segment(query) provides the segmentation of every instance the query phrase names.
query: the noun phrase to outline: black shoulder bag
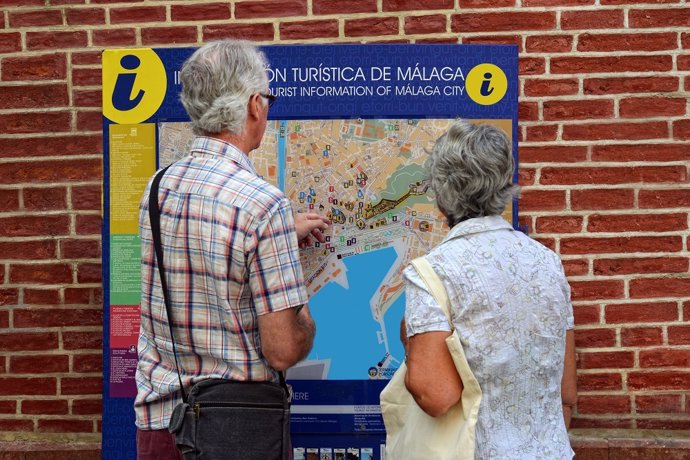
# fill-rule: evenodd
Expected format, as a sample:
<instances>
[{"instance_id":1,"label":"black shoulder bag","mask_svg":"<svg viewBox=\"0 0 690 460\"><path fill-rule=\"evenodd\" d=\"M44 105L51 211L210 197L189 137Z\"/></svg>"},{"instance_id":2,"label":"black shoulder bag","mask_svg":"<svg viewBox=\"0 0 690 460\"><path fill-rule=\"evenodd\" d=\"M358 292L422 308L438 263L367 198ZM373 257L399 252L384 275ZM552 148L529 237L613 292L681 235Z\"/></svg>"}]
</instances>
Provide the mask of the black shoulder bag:
<instances>
[{"instance_id":1,"label":"black shoulder bag","mask_svg":"<svg viewBox=\"0 0 690 460\"><path fill-rule=\"evenodd\" d=\"M290 391L280 371L280 384L269 382L245 382L214 378L205 379L192 386L188 396L185 390L180 373L173 332L170 298L165 275L160 230L160 213L158 203L159 183L167 168L158 172L152 183L149 198L149 213L154 245L170 331L173 352L183 401L175 407L170 422L169 431L175 434L177 446L185 460L209 460L233 458L264 460L287 460L290 455Z\"/></svg>"}]
</instances>

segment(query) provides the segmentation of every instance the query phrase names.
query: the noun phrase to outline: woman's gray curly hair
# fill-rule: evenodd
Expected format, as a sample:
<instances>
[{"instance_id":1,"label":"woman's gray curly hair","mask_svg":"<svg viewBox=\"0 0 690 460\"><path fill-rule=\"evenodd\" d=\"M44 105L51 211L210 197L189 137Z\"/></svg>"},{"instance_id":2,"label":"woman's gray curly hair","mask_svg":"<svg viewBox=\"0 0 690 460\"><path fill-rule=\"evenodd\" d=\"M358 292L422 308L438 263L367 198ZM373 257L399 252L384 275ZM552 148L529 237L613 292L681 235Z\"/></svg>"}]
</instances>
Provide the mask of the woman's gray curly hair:
<instances>
[{"instance_id":1,"label":"woman's gray curly hair","mask_svg":"<svg viewBox=\"0 0 690 460\"><path fill-rule=\"evenodd\" d=\"M198 135L217 134L224 130L237 135L241 134L247 117L247 103L252 94L268 92L267 61L263 53L257 49L255 45L245 40L223 40L208 43L197 50L186 60L180 71L180 79L182 86L180 100L191 119L194 133Z\"/></svg>"},{"instance_id":2,"label":"woman's gray curly hair","mask_svg":"<svg viewBox=\"0 0 690 460\"><path fill-rule=\"evenodd\" d=\"M436 142L427 160L425 165L431 176L431 186L436 196L436 204L446 217L450 227L468 218L496 215L502 213L507 205L519 192L519 187L512 183L514 164L511 144L504 132L495 126L483 124L476 125L464 120L458 120Z\"/></svg>"}]
</instances>

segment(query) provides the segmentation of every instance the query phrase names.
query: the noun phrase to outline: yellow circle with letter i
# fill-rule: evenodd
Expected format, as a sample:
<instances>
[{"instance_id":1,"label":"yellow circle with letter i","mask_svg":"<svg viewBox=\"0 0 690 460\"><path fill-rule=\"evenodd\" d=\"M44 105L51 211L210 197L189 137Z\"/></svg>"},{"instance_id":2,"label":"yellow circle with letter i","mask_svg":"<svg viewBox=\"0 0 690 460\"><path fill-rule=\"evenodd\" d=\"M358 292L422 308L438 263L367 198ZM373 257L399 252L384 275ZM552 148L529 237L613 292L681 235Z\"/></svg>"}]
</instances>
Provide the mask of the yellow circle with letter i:
<instances>
[{"instance_id":1,"label":"yellow circle with letter i","mask_svg":"<svg viewBox=\"0 0 690 460\"><path fill-rule=\"evenodd\" d=\"M466 90L469 97L478 104L483 105L492 105L500 101L506 94L508 85L507 78L504 72L497 65L486 64L480 64L471 69L466 78Z\"/></svg>"},{"instance_id":2,"label":"yellow circle with letter i","mask_svg":"<svg viewBox=\"0 0 690 460\"><path fill-rule=\"evenodd\" d=\"M103 114L112 121L119 124L137 124L143 122L155 114L160 107L165 97L167 86L167 79L164 65L158 55L151 49L124 49L120 50L106 50L103 55Z\"/></svg>"}]
</instances>

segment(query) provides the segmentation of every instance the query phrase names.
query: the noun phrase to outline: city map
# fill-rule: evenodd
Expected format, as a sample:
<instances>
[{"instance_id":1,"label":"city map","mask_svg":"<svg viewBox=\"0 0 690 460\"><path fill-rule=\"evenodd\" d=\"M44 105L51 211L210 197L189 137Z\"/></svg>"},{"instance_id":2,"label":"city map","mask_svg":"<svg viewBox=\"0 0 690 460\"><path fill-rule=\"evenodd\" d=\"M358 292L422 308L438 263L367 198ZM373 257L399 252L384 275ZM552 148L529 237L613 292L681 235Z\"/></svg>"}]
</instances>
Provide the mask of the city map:
<instances>
[{"instance_id":1,"label":"city map","mask_svg":"<svg viewBox=\"0 0 690 460\"><path fill-rule=\"evenodd\" d=\"M389 379L405 357L399 338L399 324L404 312L404 288L401 273L411 260L426 253L441 242L448 230L445 220L436 208L423 165L433 142L447 130L453 119L350 119L345 120L304 120L270 121L260 148L249 155L257 170L266 180L284 190L297 212L316 212L328 216L333 222L325 243L315 243L302 251L301 258L310 299L309 306L317 324L317 334L313 350L307 359L287 372L290 379ZM186 155L193 139L189 123L170 123L159 124L159 161L161 167ZM473 120L474 123L494 123L511 136L511 120ZM512 209L507 209L504 217L512 223Z\"/></svg>"}]
</instances>

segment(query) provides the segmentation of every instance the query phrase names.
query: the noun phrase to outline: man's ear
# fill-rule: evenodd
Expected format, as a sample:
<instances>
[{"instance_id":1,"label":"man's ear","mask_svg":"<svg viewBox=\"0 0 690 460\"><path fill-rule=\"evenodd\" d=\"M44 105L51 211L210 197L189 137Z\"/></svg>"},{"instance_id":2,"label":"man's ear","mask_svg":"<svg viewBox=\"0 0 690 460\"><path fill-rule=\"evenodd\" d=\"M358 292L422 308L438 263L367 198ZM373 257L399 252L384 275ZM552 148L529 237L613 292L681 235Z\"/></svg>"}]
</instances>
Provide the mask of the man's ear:
<instances>
[{"instance_id":1,"label":"man's ear","mask_svg":"<svg viewBox=\"0 0 690 460\"><path fill-rule=\"evenodd\" d=\"M261 116L261 112L263 101L262 102L261 97L258 93L254 93L256 94L251 95L248 102L248 115L255 119L259 119Z\"/></svg>"}]
</instances>

